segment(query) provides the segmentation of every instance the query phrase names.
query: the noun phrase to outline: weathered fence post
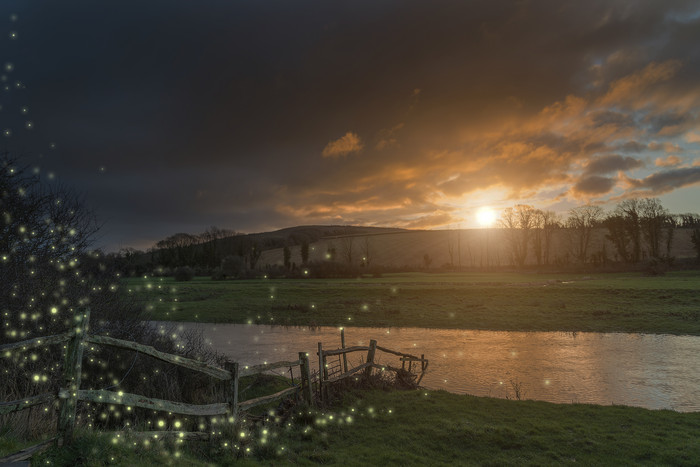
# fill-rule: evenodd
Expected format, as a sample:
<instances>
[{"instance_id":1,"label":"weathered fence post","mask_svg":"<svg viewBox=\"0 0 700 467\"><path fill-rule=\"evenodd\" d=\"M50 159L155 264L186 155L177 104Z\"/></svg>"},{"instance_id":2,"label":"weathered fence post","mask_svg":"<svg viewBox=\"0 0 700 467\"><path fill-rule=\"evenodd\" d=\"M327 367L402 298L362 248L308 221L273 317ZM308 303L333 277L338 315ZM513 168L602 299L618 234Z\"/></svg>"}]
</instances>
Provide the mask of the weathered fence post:
<instances>
[{"instance_id":1,"label":"weathered fence post","mask_svg":"<svg viewBox=\"0 0 700 467\"><path fill-rule=\"evenodd\" d=\"M344 373L347 373L348 371L347 354L343 352L343 365ZM345 337L344 330L345 329L341 328L341 349L345 349L346 345L345 344Z\"/></svg>"},{"instance_id":2,"label":"weathered fence post","mask_svg":"<svg viewBox=\"0 0 700 467\"><path fill-rule=\"evenodd\" d=\"M322 362L323 370L323 375L324 381L328 382L329 378L329 375L327 359L325 352L323 352ZM329 400L329 386L328 384L324 384L324 400Z\"/></svg>"},{"instance_id":3,"label":"weathered fence post","mask_svg":"<svg viewBox=\"0 0 700 467\"><path fill-rule=\"evenodd\" d=\"M318 392L319 400L323 401L323 387L324 365L324 361L322 343L318 341L318 355L319 363L318 386Z\"/></svg>"},{"instance_id":4,"label":"weathered fence post","mask_svg":"<svg viewBox=\"0 0 700 467\"><path fill-rule=\"evenodd\" d=\"M75 323L74 333L66 347L64 363L64 386L61 391L64 398L61 399L58 423L59 444L70 443L75 425L78 396L77 392L81 382L82 360L84 344L84 340L87 334L89 327L90 310L86 309L83 313L79 313L75 315L76 325Z\"/></svg>"},{"instance_id":5,"label":"weathered fence post","mask_svg":"<svg viewBox=\"0 0 700 467\"><path fill-rule=\"evenodd\" d=\"M369 350L367 356L367 363L374 363L374 359L377 345L377 341L373 339L370 342ZM369 377L370 376L372 371L372 367L370 365L365 371L365 377Z\"/></svg>"},{"instance_id":6,"label":"weathered fence post","mask_svg":"<svg viewBox=\"0 0 700 467\"><path fill-rule=\"evenodd\" d=\"M231 373L231 380L226 382L225 390L226 402L229 406L228 411L228 422L235 425L238 421L238 402L239 368L239 362L225 362L225 369Z\"/></svg>"},{"instance_id":7,"label":"weathered fence post","mask_svg":"<svg viewBox=\"0 0 700 467\"><path fill-rule=\"evenodd\" d=\"M312 393L311 386L310 367L308 355L306 352L299 352L299 360L302 362L300 366L301 378L302 392L303 398L306 403L310 405L312 404Z\"/></svg>"}]
</instances>

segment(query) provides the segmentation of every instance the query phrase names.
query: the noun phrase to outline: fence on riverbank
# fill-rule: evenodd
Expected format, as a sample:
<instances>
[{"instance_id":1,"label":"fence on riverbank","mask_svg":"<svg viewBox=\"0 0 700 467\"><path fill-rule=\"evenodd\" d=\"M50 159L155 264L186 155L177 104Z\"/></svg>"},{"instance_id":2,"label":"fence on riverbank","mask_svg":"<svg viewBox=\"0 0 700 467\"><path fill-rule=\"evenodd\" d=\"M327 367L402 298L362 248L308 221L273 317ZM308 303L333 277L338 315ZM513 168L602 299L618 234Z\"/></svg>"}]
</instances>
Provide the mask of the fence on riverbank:
<instances>
[{"instance_id":1,"label":"fence on riverbank","mask_svg":"<svg viewBox=\"0 0 700 467\"><path fill-rule=\"evenodd\" d=\"M224 369L193 359L159 351L150 346L106 336L88 334L90 311L77 315L75 328L63 334L36 338L9 344L0 345L0 356L9 357L12 351L23 351L55 344L63 344L64 349L63 382L57 393L49 392L17 400L0 403L0 416L24 410L38 405L59 402L57 433L54 437L9 456L0 459L0 464L27 459L56 443L62 445L71 441L76 422L77 401L143 408L183 415L206 416L223 416L231 423L238 423L239 412L299 394L308 405L314 404L314 383L317 400L322 401L327 397L327 386L364 370L365 375L369 376L373 368L385 371L405 372L406 361L411 372L413 362L421 364L420 382L428 366L426 359L380 347L373 339L368 346L345 347L344 331L341 329L341 348L333 350L323 350L322 343L318 342L319 372L313 379L307 352L299 352L297 360L268 363L240 368L238 362L227 362ZM199 372L224 383L224 401L210 404L193 404L153 398L119 391L80 389L83 352L88 344L108 346L137 352L165 362ZM289 368L292 375L292 386L276 393L247 400L239 401L239 378L262 374L279 368ZM163 431L143 431L130 434L161 438L176 437L180 439L208 439L210 434L203 432ZM374 361L377 350L399 356L402 363L402 369L388 365L380 365ZM348 370L347 353L367 350L366 362ZM342 371L329 371L328 357L342 356ZM299 367L300 376L298 384L294 384L292 368Z\"/></svg>"},{"instance_id":2,"label":"fence on riverbank","mask_svg":"<svg viewBox=\"0 0 700 467\"><path fill-rule=\"evenodd\" d=\"M318 342L319 373L318 384L318 394L321 401L327 396L324 386L340 381L362 372L369 377L373 368L382 371L392 371L397 375L411 373L413 364L420 364L421 371L415 384L419 384L428 368L428 361L423 354L419 357L413 355L392 350L378 345L376 340L371 340L368 346L358 346L346 347L344 329L341 329L341 348L324 351L322 343ZM401 363L401 368L385 364L378 364L377 351L379 351L398 356ZM347 355L354 352L367 352L364 363L349 369ZM337 361L329 362L329 357L338 357ZM408 369L405 368L408 361Z\"/></svg>"}]
</instances>

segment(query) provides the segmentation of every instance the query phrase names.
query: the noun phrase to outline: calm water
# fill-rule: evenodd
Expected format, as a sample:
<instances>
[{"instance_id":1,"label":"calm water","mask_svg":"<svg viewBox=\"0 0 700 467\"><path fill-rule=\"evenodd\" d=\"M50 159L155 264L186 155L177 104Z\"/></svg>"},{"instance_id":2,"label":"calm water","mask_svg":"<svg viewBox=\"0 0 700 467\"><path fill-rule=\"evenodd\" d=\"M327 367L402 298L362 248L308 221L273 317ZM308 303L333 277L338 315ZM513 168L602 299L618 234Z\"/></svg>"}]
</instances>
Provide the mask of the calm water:
<instances>
[{"instance_id":1,"label":"calm water","mask_svg":"<svg viewBox=\"0 0 700 467\"><path fill-rule=\"evenodd\" d=\"M346 332L346 346L368 345L370 339L376 339L381 346L416 355L424 354L430 361L429 369L421 384L429 388L482 396L515 398L514 385L519 385L522 398L564 403L618 404L681 411L700 411L700 337L611 333L510 332L407 328L348 328ZM286 328L260 325L208 324L180 323L179 329L200 329L208 341L219 351L244 364L254 364L284 360L295 360L299 351L309 352L313 368L319 367L315 355L320 340L326 350L340 347L340 334L338 328L326 327L311 329L303 327ZM379 362L399 366L398 357L378 351ZM359 364L360 353L353 353L349 355L349 364ZM156 323L169 327L173 323Z\"/></svg>"}]
</instances>

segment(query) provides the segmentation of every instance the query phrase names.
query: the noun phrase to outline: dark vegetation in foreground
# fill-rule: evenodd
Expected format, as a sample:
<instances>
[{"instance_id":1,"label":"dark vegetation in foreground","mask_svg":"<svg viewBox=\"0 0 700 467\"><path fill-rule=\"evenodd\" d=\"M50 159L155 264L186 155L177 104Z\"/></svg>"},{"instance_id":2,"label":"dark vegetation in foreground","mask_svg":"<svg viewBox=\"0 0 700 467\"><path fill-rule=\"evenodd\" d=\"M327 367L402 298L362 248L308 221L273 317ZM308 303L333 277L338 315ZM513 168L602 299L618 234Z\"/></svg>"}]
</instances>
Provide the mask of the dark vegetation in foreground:
<instances>
[{"instance_id":1,"label":"dark vegetation in foreground","mask_svg":"<svg viewBox=\"0 0 700 467\"><path fill-rule=\"evenodd\" d=\"M562 405L542 402L493 399L451 394L443 391L386 391L376 389L350 392L333 406L312 410L300 406L282 423L259 423L246 433L248 451L238 459L223 448L206 443L175 444L166 442L152 442L146 447L143 442L129 439L116 442L104 434L83 431L70 449L53 449L36 460L38 465L49 461L54 465L147 465L166 464L189 465L277 465L284 464L307 465L540 465L563 464L598 465L697 465L700 460L700 414L650 410L620 406Z\"/></svg>"},{"instance_id":2,"label":"dark vegetation in foreground","mask_svg":"<svg viewBox=\"0 0 700 467\"><path fill-rule=\"evenodd\" d=\"M639 273L575 274L475 273L432 274L426 273L387 274L380 278L366 277L361 279L213 281L206 278L197 278L189 282L179 283L167 278L130 278L123 281L124 287L154 320L243 323L276 325L414 327L526 331L559 331L632 332L700 335L700 270L672 271L662 276L644 276Z\"/></svg>"}]
</instances>

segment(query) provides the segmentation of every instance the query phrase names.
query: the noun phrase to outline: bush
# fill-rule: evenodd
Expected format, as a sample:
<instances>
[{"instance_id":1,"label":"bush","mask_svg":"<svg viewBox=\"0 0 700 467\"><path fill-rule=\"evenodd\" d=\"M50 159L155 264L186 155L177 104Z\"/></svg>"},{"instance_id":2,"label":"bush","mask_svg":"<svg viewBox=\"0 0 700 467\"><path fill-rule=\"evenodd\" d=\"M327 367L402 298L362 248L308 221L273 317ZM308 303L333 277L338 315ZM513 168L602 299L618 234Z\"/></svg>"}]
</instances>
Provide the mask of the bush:
<instances>
[{"instance_id":1,"label":"bush","mask_svg":"<svg viewBox=\"0 0 700 467\"><path fill-rule=\"evenodd\" d=\"M231 255L224 258L221 264L221 268L225 276L228 277L235 278L233 279L242 278L245 274L245 263L244 259L240 256L235 255Z\"/></svg>"},{"instance_id":2,"label":"bush","mask_svg":"<svg viewBox=\"0 0 700 467\"><path fill-rule=\"evenodd\" d=\"M194 275L194 270L188 266L182 266L184 267L179 267L175 270L174 275L174 279L177 281L189 281L193 279Z\"/></svg>"},{"instance_id":3,"label":"bush","mask_svg":"<svg viewBox=\"0 0 700 467\"><path fill-rule=\"evenodd\" d=\"M211 276L211 280L217 281L224 280L226 277L223 271L220 267L218 267L213 269Z\"/></svg>"}]
</instances>

